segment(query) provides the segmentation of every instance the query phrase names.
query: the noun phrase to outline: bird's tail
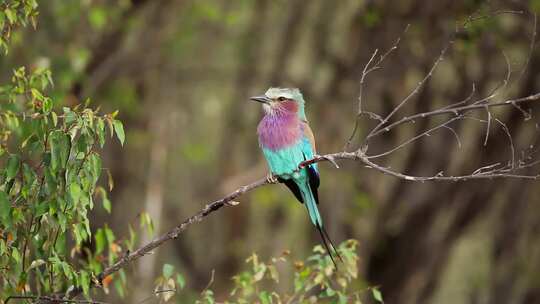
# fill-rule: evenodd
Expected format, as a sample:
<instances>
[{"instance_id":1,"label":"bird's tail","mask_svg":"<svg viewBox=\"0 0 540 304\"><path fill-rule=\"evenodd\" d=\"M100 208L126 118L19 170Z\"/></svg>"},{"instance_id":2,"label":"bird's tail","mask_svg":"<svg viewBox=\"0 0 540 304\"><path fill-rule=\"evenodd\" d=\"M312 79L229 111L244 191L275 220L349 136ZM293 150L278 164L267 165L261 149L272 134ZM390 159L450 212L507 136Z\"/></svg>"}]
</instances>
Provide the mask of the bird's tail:
<instances>
[{"instance_id":1,"label":"bird's tail","mask_svg":"<svg viewBox=\"0 0 540 304\"><path fill-rule=\"evenodd\" d=\"M334 254L343 262L342 258L339 254L334 244L325 229L324 230L322 219L318 209L317 204L310 187L307 183L304 185L299 186L305 204L309 214L310 219L313 224L317 229L320 235L324 245L334 265L337 270L337 265L334 259L333 254Z\"/></svg>"}]
</instances>

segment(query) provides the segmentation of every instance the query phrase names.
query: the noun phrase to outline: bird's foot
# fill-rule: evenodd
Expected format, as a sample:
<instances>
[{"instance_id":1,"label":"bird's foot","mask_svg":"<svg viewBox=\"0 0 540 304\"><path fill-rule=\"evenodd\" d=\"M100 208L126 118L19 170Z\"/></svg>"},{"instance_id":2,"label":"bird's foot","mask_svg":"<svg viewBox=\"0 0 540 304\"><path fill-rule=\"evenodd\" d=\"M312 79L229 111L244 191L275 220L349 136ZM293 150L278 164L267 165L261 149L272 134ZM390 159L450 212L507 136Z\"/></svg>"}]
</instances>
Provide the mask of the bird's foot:
<instances>
[{"instance_id":1,"label":"bird's foot","mask_svg":"<svg viewBox=\"0 0 540 304\"><path fill-rule=\"evenodd\" d=\"M278 183L278 179L271 173L269 173L266 177L267 182L271 184Z\"/></svg>"}]
</instances>

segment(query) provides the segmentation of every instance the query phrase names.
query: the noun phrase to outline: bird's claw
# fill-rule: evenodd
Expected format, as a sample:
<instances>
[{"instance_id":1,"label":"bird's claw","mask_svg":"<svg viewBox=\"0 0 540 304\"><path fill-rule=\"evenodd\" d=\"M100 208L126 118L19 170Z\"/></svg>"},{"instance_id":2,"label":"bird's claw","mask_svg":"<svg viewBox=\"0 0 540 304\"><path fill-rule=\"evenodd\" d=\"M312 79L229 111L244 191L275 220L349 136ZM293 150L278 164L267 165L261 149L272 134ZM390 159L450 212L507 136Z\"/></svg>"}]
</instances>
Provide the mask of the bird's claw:
<instances>
[{"instance_id":1,"label":"bird's claw","mask_svg":"<svg viewBox=\"0 0 540 304\"><path fill-rule=\"evenodd\" d=\"M278 179L272 174L271 173L266 176L266 178L267 182L272 184L277 183L278 183Z\"/></svg>"}]
</instances>

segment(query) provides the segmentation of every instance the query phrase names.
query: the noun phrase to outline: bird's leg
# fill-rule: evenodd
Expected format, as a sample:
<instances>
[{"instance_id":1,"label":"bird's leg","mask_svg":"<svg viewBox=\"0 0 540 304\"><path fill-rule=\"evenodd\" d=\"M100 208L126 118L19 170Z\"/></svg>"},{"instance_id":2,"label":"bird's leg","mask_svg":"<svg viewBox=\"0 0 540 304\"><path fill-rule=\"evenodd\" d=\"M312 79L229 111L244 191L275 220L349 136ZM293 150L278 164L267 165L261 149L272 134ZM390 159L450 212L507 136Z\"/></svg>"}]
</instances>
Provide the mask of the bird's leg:
<instances>
[{"instance_id":1,"label":"bird's leg","mask_svg":"<svg viewBox=\"0 0 540 304\"><path fill-rule=\"evenodd\" d=\"M278 183L278 179L271 173L267 174L266 178L267 182L271 184Z\"/></svg>"}]
</instances>

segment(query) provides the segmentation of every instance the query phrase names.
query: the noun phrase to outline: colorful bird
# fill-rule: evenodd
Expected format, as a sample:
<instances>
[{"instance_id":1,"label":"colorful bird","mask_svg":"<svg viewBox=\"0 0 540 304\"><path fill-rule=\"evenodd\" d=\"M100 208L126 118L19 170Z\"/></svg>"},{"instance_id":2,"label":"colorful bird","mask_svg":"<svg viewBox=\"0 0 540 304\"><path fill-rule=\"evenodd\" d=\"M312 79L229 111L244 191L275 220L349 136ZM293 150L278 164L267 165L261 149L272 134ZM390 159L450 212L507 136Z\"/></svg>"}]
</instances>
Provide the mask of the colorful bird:
<instances>
[{"instance_id":1,"label":"colorful bird","mask_svg":"<svg viewBox=\"0 0 540 304\"><path fill-rule=\"evenodd\" d=\"M319 204L318 189L320 183L317 163L311 164L300 169L299 164L304 161L313 158L316 152L314 136L306 118L304 107L305 102L299 89L283 88L269 88L264 95L252 97L249 99L262 103L265 114L258 126L257 131L260 145L271 172L268 179L275 182L276 176L278 181L284 183L293 193L300 202L305 204L312 222L319 232L332 261L336 265L328 244L330 244L339 258L341 258L323 226L323 222L317 206Z\"/></svg>"}]
</instances>

